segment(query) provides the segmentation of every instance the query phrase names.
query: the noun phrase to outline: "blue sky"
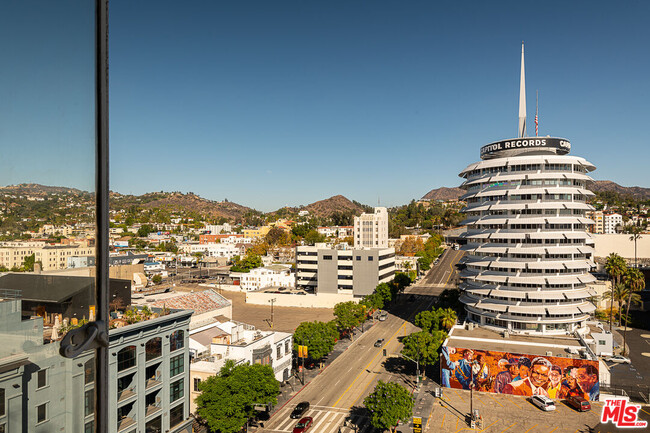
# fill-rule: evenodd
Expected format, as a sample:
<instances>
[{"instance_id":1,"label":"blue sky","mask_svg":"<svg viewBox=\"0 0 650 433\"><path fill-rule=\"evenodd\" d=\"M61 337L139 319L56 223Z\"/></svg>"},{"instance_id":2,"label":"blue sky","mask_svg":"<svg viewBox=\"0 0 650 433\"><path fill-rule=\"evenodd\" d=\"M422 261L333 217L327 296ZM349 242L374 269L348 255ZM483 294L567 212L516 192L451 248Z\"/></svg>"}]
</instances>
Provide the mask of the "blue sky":
<instances>
[{"instance_id":1,"label":"blue sky","mask_svg":"<svg viewBox=\"0 0 650 433\"><path fill-rule=\"evenodd\" d=\"M192 191L209 199L226 199L266 211L289 205L305 204L337 194L369 204L398 205L420 197L433 188L459 185L458 172L479 158L480 145L516 135L521 40L525 41L529 133L534 135L535 90L539 90L540 134L571 139L573 154L585 157L598 166L593 178L611 180L626 186L650 186L650 174L646 168L650 147L644 127L650 114L649 2L578 2L282 1L138 1L114 0L110 2L110 102L111 188L117 192L139 194L151 191ZM61 184L46 173L28 168L15 173L41 183ZM85 70L64 65L74 77ZM0 101L0 119L9 111ZM3 150L9 143L0 128Z\"/></svg>"}]
</instances>

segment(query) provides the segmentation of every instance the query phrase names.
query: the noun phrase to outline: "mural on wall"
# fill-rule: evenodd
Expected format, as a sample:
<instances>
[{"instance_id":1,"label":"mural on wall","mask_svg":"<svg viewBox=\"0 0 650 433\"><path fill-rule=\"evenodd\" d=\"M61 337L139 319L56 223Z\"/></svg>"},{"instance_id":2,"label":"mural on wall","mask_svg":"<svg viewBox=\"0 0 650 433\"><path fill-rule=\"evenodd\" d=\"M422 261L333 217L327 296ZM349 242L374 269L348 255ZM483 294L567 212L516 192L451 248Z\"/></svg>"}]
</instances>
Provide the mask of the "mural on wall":
<instances>
[{"instance_id":1,"label":"mural on wall","mask_svg":"<svg viewBox=\"0 0 650 433\"><path fill-rule=\"evenodd\" d=\"M480 350L446 347L442 348L441 361L441 380L443 386L460 389L470 389L472 382L474 390L523 396L542 395L555 399L562 399L573 395L583 397L591 402L599 399L599 381L598 362L587 360Z\"/></svg>"}]
</instances>

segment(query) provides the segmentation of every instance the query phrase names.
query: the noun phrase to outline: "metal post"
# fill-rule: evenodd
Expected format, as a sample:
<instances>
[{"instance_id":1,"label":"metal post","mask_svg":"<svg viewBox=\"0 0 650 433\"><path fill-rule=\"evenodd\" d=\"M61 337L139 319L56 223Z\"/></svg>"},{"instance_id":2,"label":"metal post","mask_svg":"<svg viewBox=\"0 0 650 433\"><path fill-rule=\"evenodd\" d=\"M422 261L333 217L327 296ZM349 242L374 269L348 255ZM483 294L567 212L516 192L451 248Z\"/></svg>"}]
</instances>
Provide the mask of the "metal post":
<instances>
[{"instance_id":1,"label":"metal post","mask_svg":"<svg viewBox=\"0 0 650 433\"><path fill-rule=\"evenodd\" d=\"M473 418L473 392L474 384L473 369L471 365L470 367L470 420L474 419Z\"/></svg>"},{"instance_id":2,"label":"metal post","mask_svg":"<svg viewBox=\"0 0 650 433\"><path fill-rule=\"evenodd\" d=\"M271 305L271 322L270 324L272 330L274 327L274 308L273 310L274 303L276 300L276 298L272 298L270 301Z\"/></svg>"},{"instance_id":3,"label":"metal post","mask_svg":"<svg viewBox=\"0 0 650 433\"><path fill-rule=\"evenodd\" d=\"M109 168L108 78L108 0L95 0L95 42L96 46L95 61L95 93L96 149L95 155L96 167L96 251L96 320L104 325L100 331L108 335L109 309ZM95 355L95 366L96 370L95 385L95 432L100 433L105 433L109 432L108 389L108 361L109 355L108 346L98 346Z\"/></svg>"},{"instance_id":4,"label":"metal post","mask_svg":"<svg viewBox=\"0 0 650 433\"><path fill-rule=\"evenodd\" d=\"M305 370L304 361L305 357L303 355L302 360L302 383L303 387L305 383Z\"/></svg>"}]
</instances>

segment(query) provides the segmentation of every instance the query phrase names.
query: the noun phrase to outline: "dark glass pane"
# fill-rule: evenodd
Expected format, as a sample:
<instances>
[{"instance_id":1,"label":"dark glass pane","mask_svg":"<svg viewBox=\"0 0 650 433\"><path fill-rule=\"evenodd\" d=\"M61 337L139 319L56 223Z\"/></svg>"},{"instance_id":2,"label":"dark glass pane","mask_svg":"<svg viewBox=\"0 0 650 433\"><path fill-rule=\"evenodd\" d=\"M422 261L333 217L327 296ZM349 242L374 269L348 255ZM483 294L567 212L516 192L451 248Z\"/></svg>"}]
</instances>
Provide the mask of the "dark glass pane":
<instances>
[{"instance_id":1,"label":"dark glass pane","mask_svg":"<svg viewBox=\"0 0 650 433\"><path fill-rule=\"evenodd\" d=\"M161 417L159 416L150 421L146 423L145 428L145 433L160 433L162 430L162 426Z\"/></svg>"},{"instance_id":2,"label":"dark glass pane","mask_svg":"<svg viewBox=\"0 0 650 433\"><path fill-rule=\"evenodd\" d=\"M151 339L147 342L145 347L146 355L146 361L148 361L160 357L162 354L162 340L159 336Z\"/></svg>"},{"instance_id":3,"label":"dark glass pane","mask_svg":"<svg viewBox=\"0 0 650 433\"><path fill-rule=\"evenodd\" d=\"M171 334L170 339L170 351L174 351L180 349L184 347L184 333L181 329Z\"/></svg>"},{"instance_id":4,"label":"dark glass pane","mask_svg":"<svg viewBox=\"0 0 650 433\"><path fill-rule=\"evenodd\" d=\"M117 364L118 371L120 371L136 366L136 346L129 346L122 349L118 352L118 366Z\"/></svg>"},{"instance_id":5,"label":"dark glass pane","mask_svg":"<svg viewBox=\"0 0 650 433\"><path fill-rule=\"evenodd\" d=\"M37 407L37 422L41 422L46 420L47 413L47 404L42 404L38 406Z\"/></svg>"},{"instance_id":6,"label":"dark glass pane","mask_svg":"<svg viewBox=\"0 0 650 433\"><path fill-rule=\"evenodd\" d=\"M170 386L170 403L172 403L177 400L183 397L184 380L182 379L172 383Z\"/></svg>"},{"instance_id":7,"label":"dark glass pane","mask_svg":"<svg viewBox=\"0 0 650 433\"><path fill-rule=\"evenodd\" d=\"M184 406L185 405L181 404L180 405L175 407L170 410L170 427L172 427L183 421L184 417L183 414L184 410Z\"/></svg>"}]
</instances>

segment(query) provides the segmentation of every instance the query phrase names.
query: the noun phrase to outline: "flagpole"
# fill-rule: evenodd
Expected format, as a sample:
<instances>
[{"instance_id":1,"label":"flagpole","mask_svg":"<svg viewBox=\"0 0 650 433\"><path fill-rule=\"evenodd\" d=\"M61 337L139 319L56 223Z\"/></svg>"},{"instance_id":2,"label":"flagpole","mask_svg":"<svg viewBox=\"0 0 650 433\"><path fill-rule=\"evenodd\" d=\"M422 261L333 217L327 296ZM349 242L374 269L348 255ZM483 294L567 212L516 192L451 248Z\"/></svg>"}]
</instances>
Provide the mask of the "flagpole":
<instances>
[{"instance_id":1,"label":"flagpole","mask_svg":"<svg viewBox=\"0 0 650 433\"><path fill-rule=\"evenodd\" d=\"M538 136L538 90L536 90L536 107L535 124L535 128L536 136Z\"/></svg>"}]
</instances>

